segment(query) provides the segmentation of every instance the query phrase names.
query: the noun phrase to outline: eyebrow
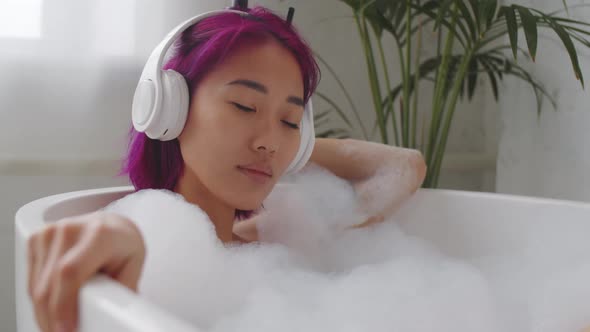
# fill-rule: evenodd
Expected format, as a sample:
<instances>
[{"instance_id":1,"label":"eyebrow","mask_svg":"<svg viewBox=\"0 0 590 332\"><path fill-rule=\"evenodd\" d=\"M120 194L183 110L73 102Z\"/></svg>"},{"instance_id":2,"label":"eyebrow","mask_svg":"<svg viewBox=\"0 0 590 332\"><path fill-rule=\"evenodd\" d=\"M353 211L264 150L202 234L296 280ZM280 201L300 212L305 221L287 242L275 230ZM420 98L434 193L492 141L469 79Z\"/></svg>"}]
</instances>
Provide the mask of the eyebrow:
<instances>
[{"instance_id":1,"label":"eyebrow","mask_svg":"<svg viewBox=\"0 0 590 332\"><path fill-rule=\"evenodd\" d=\"M268 88L262 84L258 82L246 79L238 79L226 84L229 85L240 85L257 91L261 93L268 94ZM302 98L294 96L289 96L286 100L287 102L301 107L305 107L305 103Z\"/></svg>"}]
</instances>

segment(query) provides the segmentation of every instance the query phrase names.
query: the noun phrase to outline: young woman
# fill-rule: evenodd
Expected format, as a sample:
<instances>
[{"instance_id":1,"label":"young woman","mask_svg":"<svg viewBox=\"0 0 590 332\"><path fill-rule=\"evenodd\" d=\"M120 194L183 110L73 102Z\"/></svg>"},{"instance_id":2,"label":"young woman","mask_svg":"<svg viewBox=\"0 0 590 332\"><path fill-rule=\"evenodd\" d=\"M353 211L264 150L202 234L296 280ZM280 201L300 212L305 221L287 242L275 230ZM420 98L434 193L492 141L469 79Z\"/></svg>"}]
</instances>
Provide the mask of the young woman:
<instances>
[{"instance_id":1,"label":"young woman","mask_svg":"<svg viewBox=\"0 0 590 332\"><path fill-rule=\"evenodd\" d=\"M255 7L245 16L232 13L223 13L201 21L185 31L176 43L175 54L163 68L180 72L188 83L190 98L188 117L179 138L168 141L154 140L132 129L130 147L123 173L128 175L136 189L167 189L180 194L190 203L195 204L207 214L214 225L218 237L223 243L256 241L256 212L295 158L302 140L299 128L305 109L318 83L319 70L310 50L291 25L278 16L261 7ZM97 212L65 219L47 226L29 239L29 293L32 298L38 323L43 331L73 331L77 323L77 296L80 286L97 272L105 273L136 292L146 253L141 231L134 221L113 213ZM310 160L352 183L370 219L359 221L359 228L381 221L395 211L396 207L421 186L426 170L422 156L416 151L353 140L317 139ZM391 192L386 201L372 198Z\"/></svg>"}]
</instances>

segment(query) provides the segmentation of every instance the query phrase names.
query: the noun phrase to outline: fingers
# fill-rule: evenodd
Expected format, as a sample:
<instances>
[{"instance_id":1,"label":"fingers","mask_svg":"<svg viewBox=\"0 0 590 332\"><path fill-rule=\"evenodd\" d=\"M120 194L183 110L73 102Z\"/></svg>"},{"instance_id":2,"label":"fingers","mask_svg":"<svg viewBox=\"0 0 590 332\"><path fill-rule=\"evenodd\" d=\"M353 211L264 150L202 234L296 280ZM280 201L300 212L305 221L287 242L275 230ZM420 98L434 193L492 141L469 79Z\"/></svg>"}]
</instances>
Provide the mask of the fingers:
<instances>
[{"instance_id":1,"label":"fingers","mask_svg":"<svg viewBox=\"0 0 590 332\"><path fill-rule=\"evenodd\" d=\"M29 284L29 290L33 303L36 318L40 328L43 332L58 331L72 331L76 318L72 313L77 307L77 296L72 294L60 295L64 290L63 284L70 284L72 280L72 267L63 261L64 254L75 245L80 231L81 223L68 220L64 220L48 226L37 234L33 235L29 241L30 248L34 249L34 253L30 255ZM69 305L63 306L64 302L73 304Z\"/></svg>"},{"instance_id":2,"label":"fingers","mask_svg":"<svg viewBox=\"0 0 590 332\"><path fill-rule=\"evenodd\" d=\"M79 229L79 225L65 222L54 226L54 236L50 245L46 246L47 256L39 276L36 287L36 292L38 295L38 300L35 304L40 317L44 320L50 331L62 331L57 328L66 328L72 323L62 322L61 317L55 317L60 309L60 304L55 302L55 295L58 291L57 284L67 276L64 272L62 261L62 257L74 244L78 237ZM67 329L64 331L69 331L72 329Z\"/></svg>"},{"instance_id":3,"label":"fingers","mask_svg":"<svg viewBox=\"0 0 590 332\"><path fill-rule=\"evenodd\" d=\"M29 251L33 253L29 255L29 295L33 301L33 303L36 319L40 328L43 332L50 331L47 314L45 310L43 310L43 303L46 303L49 295L48 290L38 287L39 281L49 250L48 246L51 242L55 230L52 226L39 233L33 235L29 240Z\"/></svg>"},{"instance_id":4,"label":"fingers","mask_svg":"<svg viewBox=\"0 0 590 332\"><path fill-rule=\"evenodd\" d=\"M97 272L104 272L132 290L136 290L145 257L145 247L140 233L132 222L119 216L106 216L102 214L90 214L60 221L47 226L41 231L31 236L28 242L28 279L28 287L29 295L32 299L37 322L43 332L65 332L74 331L78 324L78 297L81 286Z\"/></svg>"},{"instance_id":5,"label":"fingers","mask_svg":"<svg viewBox=\"0 0 590 332\"><path fill-rule=\"evenodd\" d=\"M139 291L138 290L138 284L143 265L143 259L139 260L133 260L126 264L121 268L117 270L113 273L107 273L109 276L123 285L135 292Z\"/></svg>"},{"instance_id":6,"label":"fingers","mask_svg":"<svg viewBox=\"0 0 590 332\"><path fill-rule=\"evenodd\" d=\"M68 264L60 263L55 272L54 283L48 306L50 321L56 332L67 332L74 331L78 323L78 291L80 287L79 283L75 282L76 267Z\"/></svg>"},{"instance_id":7,"label":"fingers","mask_svg":"<svg viewBox=\"0 0 590 332\"><path fill-rule=\"evenodd\" d=\"M364 222L363 223L351 226L351 228L359 228L368 227L375 224L380 223L384 221L384 217L380 215L376 215L369 218Z\"/></svg>"},{"instance_id":8,"label":"fingers","mask_svg":"<svg viewBox=\"0 0 590 332\"><path fill-rule=\"evenodd\" d=\"M92 277L100 268L110 254L109 246L106 242L108 234L105 226L97 223L86 229L77 236L73 244L67 252L60 252L59 259L53 263L52 291L50 296L48 309L51 324L56 327L60 326L66 331L72 331L78 324L78 298L80 288L84 282Z\"/></svg>"},{"instance_id":9,"label":"fingers","mask_svg":"<svg viewBox=\"0 0 590 332\"><path fill-rule=\"evenodd\" d=\"M50 315L53 323L64 323L67 328L77 327L78 321L78 298L80 289L84 282L100 271L104 272L120 283L134 291L137 291L137 286L144 259L143 255L133 255L134 251L129 248L125 249L116 247L112 242L126 243L125 238L118 241L113 239L122 233L115 233L103 218L91 224L81 234L76 244L66 252L56 265L54 284L54 290L50 299Z\"/></svg>"},{"instance_id":10,"label":"fingers","mask_svg":"<svg viewBox=\"0 0 590 332\"><path fill-rule=\"evenodd\" d=\"M145 258L145 246L142 239L141 234L137 226L128 220L122 219L118 216L107 218L100 224L101 229L92 233L102 237L100 239L90 240L95 248L90 246L85 249L91 251L86 255L91 255L92 252L99 251L105 246L104 243L108 241L108 250L102 249L103 256L97 259L102 262L101 271L120 283L133 291L137 291L138 284ZM113 228L118 228L117 232L112 231ZM84 253L79 256L86 256Z\"/></svg>"},{"instance_id":11,"label":"fingers","mask_svg":"<svg viewBox=\"0 0 590 332\"><path fill-rule=\"evenodd\" d=\"M36 256L36 244L37 240L33 239L38 235L34 234L28 239L27 246L27 261L28 267L27 271L28 277L27 276L28 284L27 289L29 297L32 297L33 293L33 288L35 275L34 270L35 272L37 261Z\"/></svg>"},{"instance_id":12,"label":"fingers","mask_svg":"<svg viewBox=\"0 0 590 332\"><path fill-rule=\"evenodd\" d=\"M79 262L66 259L76 246L78 246L80 229L79 225L71 225L70 230L65 225L63 231L58 233L56 240L56 245L55 256L52 255L48 263L49 279L51 290L46 309L48 310L49 322L56 332L69 331L73 331L77 324L77 312L78 290L84 279L78 276Z\"/></svg>"}]
</instances>

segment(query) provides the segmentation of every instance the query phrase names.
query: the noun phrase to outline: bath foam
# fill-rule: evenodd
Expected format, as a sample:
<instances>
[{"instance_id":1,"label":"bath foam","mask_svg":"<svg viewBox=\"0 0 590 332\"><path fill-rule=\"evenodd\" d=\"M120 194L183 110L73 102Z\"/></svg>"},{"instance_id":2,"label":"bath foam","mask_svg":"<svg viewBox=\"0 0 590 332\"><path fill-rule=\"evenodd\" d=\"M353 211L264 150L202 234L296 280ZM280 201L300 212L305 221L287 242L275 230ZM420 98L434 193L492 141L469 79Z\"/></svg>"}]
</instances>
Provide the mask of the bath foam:
<instances>
[{"instance_id":1,"label":"bath foam","mask_svg":"<svg viewBox=\"0 0 590 332\"><path fill-rule=\"evenodd\" d=\"M590 323L590 242L573 247L551 248L534 247L530 251L502 257L482 257L467 261L441 254L431 243L407 234L392 219L365 229L349 229L351 225L364 221L366 217L359 207L353 190L348 183L317 167L312 167L289 179L289 184L278 187L265 202L265 210L259 217L258 227L262 243L226 247L219 241L205 213L176 194L165 190L144 190L121 199L106 209L127 215L136 222L144 235L148 252L139 288L140 294L205 331L445 331L536 332L579 331Z\"/></svg>"}]
</instances>

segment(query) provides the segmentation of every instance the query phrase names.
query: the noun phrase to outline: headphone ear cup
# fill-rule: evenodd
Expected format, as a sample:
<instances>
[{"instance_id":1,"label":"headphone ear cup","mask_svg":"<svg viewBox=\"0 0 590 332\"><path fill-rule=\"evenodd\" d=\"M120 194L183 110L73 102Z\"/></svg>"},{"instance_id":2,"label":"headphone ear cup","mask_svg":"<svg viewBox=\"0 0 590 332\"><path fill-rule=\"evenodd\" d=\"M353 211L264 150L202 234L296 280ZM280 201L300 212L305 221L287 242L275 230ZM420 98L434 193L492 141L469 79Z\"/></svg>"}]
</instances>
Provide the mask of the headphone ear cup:
<instances>
[{"instance_id":1,"label":"headphone ear cup","mask_svg":"<svg viewBox=\"0 0 590 332\"><path fill-rule=\"evenodd\" d=\"M295 173L302 169L306 165L310 158L315 145L315 137L314 118L311 100L309 100L305 107L303 118L301 122L301 135L300 146L295 158L289 166L285 173L290 174Z\"/></svg>"},{"instance_id":2,"label":"headphone ear cup","mask_svg":"<svg viewBox=\"0 0 590 332\"><path fill-rule=\"evenodd\" d=\"M167 70L162 72L162 84L163 90L162 107L159 122L157 139L164 141L168 141L177 138L183 130L187 118L189 105L189 96L188 87L184 78L181 74L173 70Z\"/></svg>"},{"instance_id":3,"label":"headphone ear cup","mask_svg":"<svg viewBox=\"0 0 590 332\"><path fill-rule=\"evenodd\" d=\"M149 119L151 118L153 112L155 112L154 107L156 97L155 84L150 80L141 80L136 88L133 99L132 110L132 120L134 128L139 132L145 132L146 128L149 127L150 123Z\"/></svg>"}]
</instances>

